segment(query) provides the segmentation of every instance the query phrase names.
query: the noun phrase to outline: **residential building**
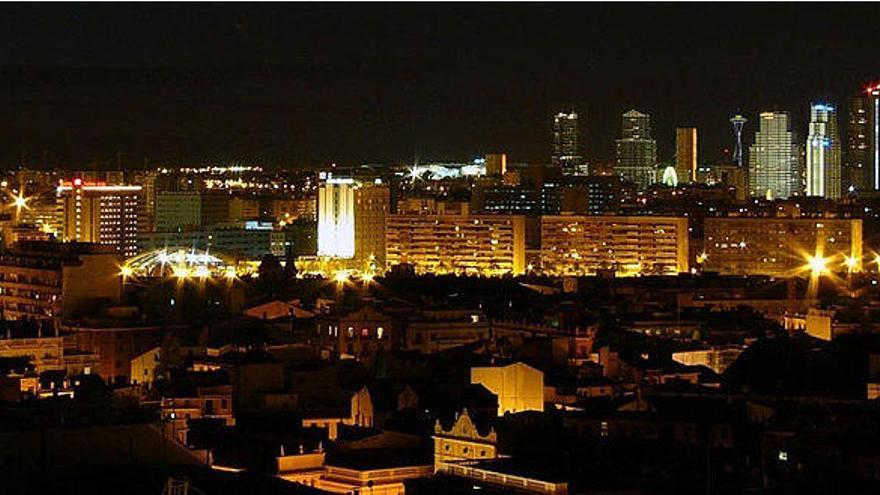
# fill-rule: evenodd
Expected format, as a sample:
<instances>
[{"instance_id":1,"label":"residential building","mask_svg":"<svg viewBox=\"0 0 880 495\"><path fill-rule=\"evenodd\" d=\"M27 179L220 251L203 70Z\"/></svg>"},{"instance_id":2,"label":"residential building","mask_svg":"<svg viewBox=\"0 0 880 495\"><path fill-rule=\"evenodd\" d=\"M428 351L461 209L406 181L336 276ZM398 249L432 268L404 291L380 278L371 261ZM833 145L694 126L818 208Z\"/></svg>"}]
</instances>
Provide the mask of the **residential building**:
<instances>
[{"instance_id":1,"label":"residential building","mask_svg":"<svg viewBox=\"0 0 880 495\"><path fill-rule=\"evenodd\" d=\"M45 321L56 329L62 317L72 317L109 304L118 303L121 296L121 279L118 273L121 259L114 247L91 244L39 242L22 242L0 254L0 310L4 319Z\"/></svg>"},{"instance_id":2,"label":"residential building","mask_svg":"<svg viewBox=\"0 0 880 495\"><path fill-rule=\"evenodd\" d=\"M856 260L854 268L860 269L863 252L862 219L764 218L729 218L706 218L704 222L704 238L703 269L732 275L805 276L810 272L809 257L819 257L827 261L827 269L834 271L847 271L846 259Z\"/></svg>"},{"instance_id":3,"label":"residential building","mask_svg":"<svg viewBox=\"0 0 880 495\"><path fill-rule=\"evenodd\" d=\"M544 377L543 372L521 362L517 362L508 365L475 367L471 368L471 383L483 386L498 397L498 416L502 416L508 413L517 413L525 411L544 411Z\"/></svg>"},{"instance_id":4,"label":"residential building","mask_svg":"<svg viewBox=\"0 0 880 495\"><path fill-rule=\"evenodd\" d=\"M650 274L675 274L688 271L688 219L684 217L638 216L585 216L560 215L541 217L541 263L543 273L558 275L592 275L605 272L611 272L621 275Z\"/></svg>"},{"instance_id":5,"label":"residential building","mask_svg":"<svg viewBox=\"0 0 880 495\"><path fill-rule=\"evenodd\" d=\"M525 267L525 220L523 216L500 215L409 215L396 214L388 216L386 231L388 266L404 263L413 266L417 273L457 273L495 276L524 273Z\"/></svg>"}]
</instances>

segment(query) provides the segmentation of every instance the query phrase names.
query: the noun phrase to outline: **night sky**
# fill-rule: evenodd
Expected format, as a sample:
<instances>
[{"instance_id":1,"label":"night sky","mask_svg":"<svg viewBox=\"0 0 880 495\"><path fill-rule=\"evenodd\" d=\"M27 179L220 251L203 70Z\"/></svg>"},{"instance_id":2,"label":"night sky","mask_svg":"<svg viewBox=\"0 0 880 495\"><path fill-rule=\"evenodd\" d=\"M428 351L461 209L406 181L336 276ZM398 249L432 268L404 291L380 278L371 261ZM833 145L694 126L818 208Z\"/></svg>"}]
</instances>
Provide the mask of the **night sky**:
<instances>
[{"instance_id":1,"label":"night sky","mask_svg":"<svg viewBox=\"0 0 880 495\"><path fill-rule=\"evenodd\" d=\"M880 6L869 4L556 4L391 4L144 5L68 4L1 5L0 14L0 166L49 164L76 167L115 160L116 152L124 152L126 164L177 164L243 162L292 167L323 164L396 163L432 160L467 160L487 151L508 151L513 161L549 162L549 116L556 106L572 103L586 113L585 154L592 161L611 159L621 113L633 106L652 115L661 159L671 159L676 125L696 125L700 129L702 158L715 162L732 139L728 119L738 108L752 121L759 110L793 110L800 134L805 132L809 100L829 99L842 105L846 97L880 76Z\"/></svg>"}]
</instances>

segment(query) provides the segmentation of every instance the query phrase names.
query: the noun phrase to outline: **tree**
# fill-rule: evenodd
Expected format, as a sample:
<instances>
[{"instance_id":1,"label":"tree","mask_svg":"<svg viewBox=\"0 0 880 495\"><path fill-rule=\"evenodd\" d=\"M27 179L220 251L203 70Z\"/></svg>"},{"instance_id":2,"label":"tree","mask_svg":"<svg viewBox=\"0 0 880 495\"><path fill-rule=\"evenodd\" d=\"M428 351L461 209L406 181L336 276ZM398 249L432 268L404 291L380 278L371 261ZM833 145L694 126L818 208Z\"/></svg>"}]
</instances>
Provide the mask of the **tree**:
<instances>
[{"instance_id":1,"label":"tree","mask_svg":"<svg viewBox=\"0 0 880 495\"><path fill-rule=\"evenodd\" d=\"M258 286L261 291L274 297L281 291L284 279L284 271L278 259L270 253L266 253L261 260L258 270Z\"/></svg>"}]
</instances>

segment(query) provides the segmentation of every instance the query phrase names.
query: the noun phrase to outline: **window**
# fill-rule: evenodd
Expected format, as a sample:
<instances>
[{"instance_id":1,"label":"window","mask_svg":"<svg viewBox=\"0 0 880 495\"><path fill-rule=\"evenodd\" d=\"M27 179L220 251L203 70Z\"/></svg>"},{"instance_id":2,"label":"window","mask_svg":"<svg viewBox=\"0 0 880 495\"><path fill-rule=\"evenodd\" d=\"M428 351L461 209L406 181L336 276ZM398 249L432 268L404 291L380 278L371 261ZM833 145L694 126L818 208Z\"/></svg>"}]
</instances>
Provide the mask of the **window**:
<instances>
[{"instance_id":1,"label":"window","mask_svg":"<svg viewBox=\"0 0 880 495\"><path fill-rule=\"evenodd\" d=\"M377 339L382 339L383 337L384 332L384 328L380 326L381 327L377 327L376 336L377 334Z\"/></svg>"}]
</instances>

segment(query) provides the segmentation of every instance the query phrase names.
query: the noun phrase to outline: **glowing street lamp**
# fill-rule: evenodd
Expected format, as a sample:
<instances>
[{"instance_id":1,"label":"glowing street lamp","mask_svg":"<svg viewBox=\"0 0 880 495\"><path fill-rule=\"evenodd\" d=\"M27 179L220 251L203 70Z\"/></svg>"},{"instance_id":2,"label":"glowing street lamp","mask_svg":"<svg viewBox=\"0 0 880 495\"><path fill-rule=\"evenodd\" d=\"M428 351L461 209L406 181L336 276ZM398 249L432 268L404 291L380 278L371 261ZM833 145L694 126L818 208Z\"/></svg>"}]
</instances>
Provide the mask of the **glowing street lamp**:
<instances>
[{"instance_id":1,"label":"glowing street lamp","mask_svg":"<svg viewBox=\"0 0 880 495\"><path fill-rule=\"evenodd\" d=\"M846 256L845 255L844 262L847 267L849 273L851 273L855 271L858 265L858 259L854 257Z\"/></svg>"},{"instance_id":2,"label":"glowing street lamp","mask_svg":"<svg viewBox=\"0 0 880 495\"><path fill-rule=\"evenodd\" d=\"M133 274L133 270L130 266L126 265L124 265L120 267L120 274L123 278L124 279L130 278Z\"/></svg>"},{"instance_id":3,"label":"glowing street lamp","mask_svg":"<svg viewBox=\"0 0 880 495\"><path fill-rule=\"evenodd\" d=\"M827 266L827 260L820 255L817 254L816 256L808 256L808 266L813 276L818 276L828 271Z\"/></svg>"}]
</instances>

